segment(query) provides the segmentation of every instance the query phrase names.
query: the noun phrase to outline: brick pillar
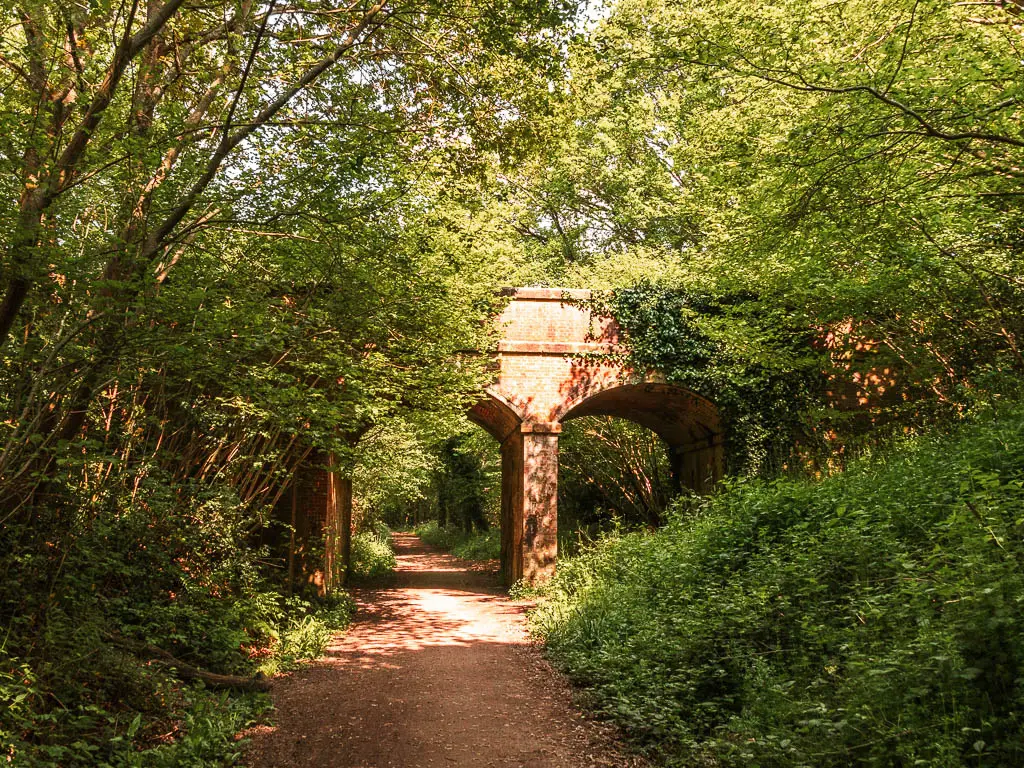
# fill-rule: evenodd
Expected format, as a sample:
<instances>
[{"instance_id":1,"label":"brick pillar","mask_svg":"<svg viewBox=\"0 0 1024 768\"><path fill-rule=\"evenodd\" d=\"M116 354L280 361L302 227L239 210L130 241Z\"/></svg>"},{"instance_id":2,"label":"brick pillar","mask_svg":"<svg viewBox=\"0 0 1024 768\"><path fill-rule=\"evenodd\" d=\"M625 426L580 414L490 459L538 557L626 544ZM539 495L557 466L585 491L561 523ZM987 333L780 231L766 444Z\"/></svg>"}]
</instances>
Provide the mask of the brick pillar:
<instances>
[{"instance_id":1,"label":"brick pillar","mask_svg":"<svg viewBox=\"0 0 1024 768\"><path fill-rule=\"evenodd\" d=\"M293 481L292 510L293 535L289 555L289 576L293 584L301 588L304 584L312 584L319 594L323 594L341 586L345 583L351 560L352 490L351 478L343 477L337 470L337 462L334 455L313 455Z\"/></svg>"},{"instance_id":2,"label":"brick pillar","mask_svg":"<svg viewBox=\"0 0 1024 768\"><path fill-rule=\"evenodd\" d=\"M673 447L670 452L673 477L680 488L688 488L700 494L710 493L724 475L724 452L721 436L714 436L701 442Z\"/></svg>"},{"instance_id":3,"label":"brick pillar","mask_svg":"<svg viewBox=\"0 0 1024 768\"><path fill-rule=\"evenodd\" d=\"M522 558L515 555L521 550L522 532L522 488L523 446L522 435L517 428L501 445L502 472L500 533L501 537L501 569L503 582L510 587L522 576Z\"/></svg>"},{"instance_id":4,"label":"brick pillar","mask_svg":"<svg viewBox=\"0 0 1024 768\"><path fill-rule=\"evenodd\" d=\"M506 584L512 584L521 579L531 584L545 581L554 574L557 555L557 505L558 437L562 425L552 423L524 423L504 441L501 448L502 460L502 573Z\"/></svg>"},{"instance_id":5,"label":"brick pillar","mask_svg":"<svg viewBox=\"0 0 1024 768\"><path fill-rule=\"evenodd\" d=\"M328 490L326 501L326 514L324 522L324 591L329 592L344 585L347 580L351 565L352 495L352 478L342 476L336 469L337 463L332 454L327 474Z\"/></svg>"},{"instance_id":6,"label":"brick pillar","mask_svg":"<svg viewBox=\"0 0 1024 768\"><path fill-rule=\"evenodd\" d=\"M301 591L310 583L321 593L324 588L324 572L320 554L323 544L323 531L328 509L329 485L329 473L320 467L323 456L312 454L303 466L299 467L293 478L291 520L293 531L289 549L289 576L293 587Z\"/></svg>"}]
</instances>

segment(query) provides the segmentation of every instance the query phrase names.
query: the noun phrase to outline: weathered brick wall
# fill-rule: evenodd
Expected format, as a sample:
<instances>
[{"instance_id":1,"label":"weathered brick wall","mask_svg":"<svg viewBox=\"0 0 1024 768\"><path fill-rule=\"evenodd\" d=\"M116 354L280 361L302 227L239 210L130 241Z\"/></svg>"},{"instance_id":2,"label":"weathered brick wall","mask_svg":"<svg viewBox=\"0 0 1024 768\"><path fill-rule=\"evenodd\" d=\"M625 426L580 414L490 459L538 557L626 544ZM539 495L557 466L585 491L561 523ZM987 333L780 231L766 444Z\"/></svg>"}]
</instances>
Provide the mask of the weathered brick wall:
<instances>
[{"instance_id":1,"label":"weathered brick wall","mask_svg":"<svg viewBox=\"0 0 1024 768\"><path fill-rule=\"evenodd\" d=\"M620 331L612 319L595 315L587 308L570 302L588 300L590 291L544 288L518 289L499 319L503 335L498 350L500 365L499 378L492 390L501 395L517 408L525 422L557 422L574 403L599 390L617 384L626 374L620 366L581 358L580 354L606 354L618 348Z\"/></svg>"},{"instance_id":2,"label":"weathered brick wall","mask_svg":"<svg viewBox=\"0 0 1024 768\"><path fill-rule=\"evenodd\" d=\"M327 514L327 506L330 495L330 487L328 473L323 469L325 457L318 455L311 455L299 472L296 502L299 522L297 526L308 528L308 532L314 536L322 531Z\"/></svg>"},{"instance_id":3,"label":"weathered brick wall","mask_svg":"<svg viewBox=\"0 0 1024 768\"><path fill-rule=\"evenodd\" d=\"M591 290L550 288L518 288L511 291L513 299L506 307L499 320L503 329L502 339L506 342L528 341L567 343L595 342L607 345L619 343L619 329L612 318L594 315L588 308L578 303L590 300Z\"/></svg>"},{"instance_id":4,"label":"weathered brick wall","mask_svg":"<svg viewBox=\"0 0 1024 768\"><path fill-rule=\"evenodd\" d=\"M722 445L717 412L713 404L699 396L625 369L605 356L620 350L621 332L612 319L595 315L583 304L590 296L590 291L543 288L510 289L511 300L499 319L503 334L497 350L498 372L486 399L473 408L470 416L502 443L502 553L505 581L543 581L553 572L557 553L557 499L558 439L562 421L582 415L613 415L631 419L654 430L672 446L673 471L681 484L697 490L708 490L722 475Z\"/></svg>"}]
</instances>

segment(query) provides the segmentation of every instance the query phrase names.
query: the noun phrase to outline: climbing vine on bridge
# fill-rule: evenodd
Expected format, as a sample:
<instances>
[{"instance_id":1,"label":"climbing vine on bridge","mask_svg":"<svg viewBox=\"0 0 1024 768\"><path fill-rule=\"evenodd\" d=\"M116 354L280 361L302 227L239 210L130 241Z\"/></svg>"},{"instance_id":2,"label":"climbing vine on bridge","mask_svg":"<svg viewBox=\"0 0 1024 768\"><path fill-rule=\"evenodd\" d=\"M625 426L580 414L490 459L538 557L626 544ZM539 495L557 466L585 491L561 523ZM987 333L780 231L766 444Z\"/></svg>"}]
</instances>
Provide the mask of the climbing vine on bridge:
<instances>
[{"instance_id":1,"label":"climbing vine on bridge","mask_svg":"<svg viewBox=\"0 0 1024 768\"><path fill-rule=\"evenodd\" d=\"M786 311L766 312L756 296L748 293L722 295L683 289L669 289L642 282L632 287L620 289L602 300L603 310L615 317L626 333L630 367L640 371L657 371L670 382L710 399L719 408L727 436L726 455L729 472L743 474L766 474L783 469L787 463L799 459L793 448L817 449L822 425L811 418L825 405L827 356L814 346L814 334Z\"/></svg>"}]
</instances>

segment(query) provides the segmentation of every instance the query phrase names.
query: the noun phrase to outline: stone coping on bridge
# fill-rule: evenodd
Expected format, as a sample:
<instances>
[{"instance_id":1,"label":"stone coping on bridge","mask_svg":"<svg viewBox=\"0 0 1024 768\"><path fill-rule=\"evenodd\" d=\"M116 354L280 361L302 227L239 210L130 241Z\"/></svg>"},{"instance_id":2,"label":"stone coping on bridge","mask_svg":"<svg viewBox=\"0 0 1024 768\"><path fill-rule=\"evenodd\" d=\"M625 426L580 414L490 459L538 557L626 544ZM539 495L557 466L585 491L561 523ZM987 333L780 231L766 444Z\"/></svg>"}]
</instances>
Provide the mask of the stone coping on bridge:
<instances>
[{"instance_id":1,"label":"stone coping on bridge","mask_svg":"<svg viewBox=\"0 0 1024 768\"><path fill-rule=\"evenodd\" d=\"M624 351L623 345L604 342L564 342L542 341L500 341L497 346L498 352L507 354L552 355L562 356L584 354L606 354Z\"/></svg>"},{"instance_id":2,"label":"stone coping on bridge","mask_svg":"<svg viewBox=\"0 0 1024 768\"><path fill-rule=\"evenodd\" d=\"M499 295L511 297L520 300L547 301L588 301L593 295L591 289L578 289L542 287L506 287L499 290Z\"/></svg>"}]
</instances>

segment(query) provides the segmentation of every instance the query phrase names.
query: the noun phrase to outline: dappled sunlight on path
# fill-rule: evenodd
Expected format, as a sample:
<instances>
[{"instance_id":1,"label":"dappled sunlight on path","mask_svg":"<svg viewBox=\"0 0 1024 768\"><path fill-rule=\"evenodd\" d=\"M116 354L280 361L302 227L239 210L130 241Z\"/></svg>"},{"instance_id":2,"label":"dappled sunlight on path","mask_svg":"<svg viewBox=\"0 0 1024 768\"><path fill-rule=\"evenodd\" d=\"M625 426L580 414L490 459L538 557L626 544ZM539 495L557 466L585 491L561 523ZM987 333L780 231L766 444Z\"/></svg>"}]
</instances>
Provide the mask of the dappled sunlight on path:
<instances>
[{"instance_id":1,"label":"dappled sunlight on path","mask_svg":"<svg viewBox=\"0 0 1024 768\"><path fill-rule=\"evenodd\" d=\"M274 682L277 726L254 728L250 762L254 766L316 765L355 768L446 766L450 768L577 768L639 765L635 758L619 755L608 729L583 719L573 706L567 685L544 662L526 639L523 606L507 599L500 590L496 573L431 550L410 534L394 534L399 568L391 586L354 592L359 605L356 624L332 644L323 660Z\"/></svg>"}]
</instances>

